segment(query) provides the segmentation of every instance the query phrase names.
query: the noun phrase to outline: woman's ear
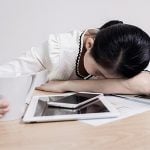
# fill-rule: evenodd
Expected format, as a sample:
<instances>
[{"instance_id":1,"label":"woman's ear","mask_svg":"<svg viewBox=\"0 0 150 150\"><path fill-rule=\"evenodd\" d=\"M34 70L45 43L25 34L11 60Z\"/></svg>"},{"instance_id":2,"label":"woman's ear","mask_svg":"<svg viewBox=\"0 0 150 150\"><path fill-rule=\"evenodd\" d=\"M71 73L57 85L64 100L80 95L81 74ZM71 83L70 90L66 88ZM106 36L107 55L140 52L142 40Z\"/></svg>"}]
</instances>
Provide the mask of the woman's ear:
<instances>
[{"instance_id":1,"label":"woman's ear","mask_svg":"<svg viewBox=\"0 0 150 150\"><path fill-rule=\"evenodd\" d=\"M88 51L89 50L93 47L94 41L94 39L90 37L88 37L85 41L85 47Z\"/></svg>"}]
</instances>

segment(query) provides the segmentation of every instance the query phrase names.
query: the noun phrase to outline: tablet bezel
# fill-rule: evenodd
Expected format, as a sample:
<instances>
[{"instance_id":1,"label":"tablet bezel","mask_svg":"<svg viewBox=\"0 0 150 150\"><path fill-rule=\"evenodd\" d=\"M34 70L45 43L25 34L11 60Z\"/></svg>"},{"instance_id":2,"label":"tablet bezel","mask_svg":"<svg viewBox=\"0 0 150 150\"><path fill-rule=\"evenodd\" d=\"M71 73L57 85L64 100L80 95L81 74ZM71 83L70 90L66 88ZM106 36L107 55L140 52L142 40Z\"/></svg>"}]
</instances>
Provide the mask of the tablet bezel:
<instances>
[{"instance_id":1,"label":"tablet bezel","mask_svg":"<svg viewBox=\"0 0 150 150\"><path fill-rule=\"evenodd\" d=\"M31 101L25 113L25 114L22 119L24 123L40 122L44 122L59 121L76 120L91 119L95 119L110 118L117 117L119 114L117 110L108 102L106 97L101 95L101 99L100 100L105 106L109 111L110 112L96 113L80 114L61 115L47 116L34 116L36 109L38 103L39 97L58 96L65 96L65 94L61 94L57 95L58 94L54 95L48 95L36 96L32 97ZM70 94L66 93L66 96L71 95L74 93ZM87 91L86 93L88 93Z\"/></svg>"}]
</instances>

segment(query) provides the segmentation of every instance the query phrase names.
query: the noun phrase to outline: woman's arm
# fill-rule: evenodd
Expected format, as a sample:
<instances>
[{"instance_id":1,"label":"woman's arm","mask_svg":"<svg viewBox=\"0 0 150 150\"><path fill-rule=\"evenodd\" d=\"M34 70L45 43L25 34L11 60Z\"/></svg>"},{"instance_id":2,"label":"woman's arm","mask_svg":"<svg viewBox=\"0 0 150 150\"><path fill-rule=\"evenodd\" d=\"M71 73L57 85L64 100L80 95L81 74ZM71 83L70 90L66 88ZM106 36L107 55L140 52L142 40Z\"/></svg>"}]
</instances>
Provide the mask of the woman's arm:
<instances>
[{"instance_id":1,"label":"woman's arm","mask_svg":"<svg viewBox=\"0 0 150 150\"><path fill-rule=\"evenodd\" d=\"M82 91L97 92L105 93L110 94L132 94L150 94L150 73L148 72L143 72L133 78L129 79L112 79L94 80L78 80L60 81L50 81L47 83L37 88L39 90L49 91L56 92L60 92L73 91L78 92Z\"/></svg>"},{"instance_id":2,"label":"woman's arm","mask_svg":"<svg viewBox=\"0 0 150 150\"><path fill-rule=\"evenodd\" d=\"M22 74L20 75L25 74L29 74L36 73L38 72L46 69L45 64L45 58L47 54L45 49L43 48L41 47L43 47L45 43L44 43L39 47L32 47L31 50L28 51L21 55L20 57L16 58L13 60L4 64L0 65L0 74L2 73L3 75L3 71L5 73Z\"/></svg>"}]
</instances>

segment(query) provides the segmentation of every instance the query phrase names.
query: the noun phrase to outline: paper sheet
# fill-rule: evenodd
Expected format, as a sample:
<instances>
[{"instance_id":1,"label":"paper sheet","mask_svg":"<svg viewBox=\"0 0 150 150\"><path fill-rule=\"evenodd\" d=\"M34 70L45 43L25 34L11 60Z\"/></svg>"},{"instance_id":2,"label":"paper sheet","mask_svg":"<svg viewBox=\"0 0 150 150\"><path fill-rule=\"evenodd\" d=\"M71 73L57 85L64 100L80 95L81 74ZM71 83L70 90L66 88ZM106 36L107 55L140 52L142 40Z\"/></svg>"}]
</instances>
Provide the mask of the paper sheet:
<instances>
[{"instance_id":1,"label":"paper sheet","mask_svg":"<svg viewBox=\"0 0 150 150\"><path fill-rule=\"evenodd\" d=\"M25 103L29 103L31 99L32 94L36 86L38 86L41 84L46 82L47 80L47 70L39 72L37 74L33 74L29 75L30 74L25 75L11 74L8 73L8 74L2 76L2 74L0 71L0 101L1 99L5 99L8 101L9 105L9 111L4 117L0 118L0 121L6 121L20 119L24 111L26 106Z\"/></svg>"},{"instance_id":2,"label":"paper sheet","mask_svg":"<svg viewBox=\"0 0 150 150\"><path fill-rule=\"evenodd\" d=\"M107 100L119 111L120 115L119 117L115 118L100 119L86 120L80 120L81 122L89 124L95 126L97 126L111 122L123 119L128 117L131 116L141 113L145 112L149 110L150 110L150 103L144 103L141 101L140 103L139 99L136 103L136 101L134 101L127 99L118 97L110 96L106 96Z\"/></svg>"}]
</instances>

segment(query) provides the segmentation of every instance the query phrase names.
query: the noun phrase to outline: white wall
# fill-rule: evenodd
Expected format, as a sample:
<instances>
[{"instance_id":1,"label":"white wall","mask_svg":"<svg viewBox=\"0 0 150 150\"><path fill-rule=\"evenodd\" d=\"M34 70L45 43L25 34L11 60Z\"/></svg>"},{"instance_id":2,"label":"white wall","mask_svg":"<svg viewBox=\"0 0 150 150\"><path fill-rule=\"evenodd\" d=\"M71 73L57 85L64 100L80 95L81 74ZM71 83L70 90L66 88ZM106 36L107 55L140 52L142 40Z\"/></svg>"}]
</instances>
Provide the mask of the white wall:
<instances>
[{"instance_id":1,"label":"white wall","mask_svg":"<svg viewBox=\"0 0 150 150\"><path fill-rule=\"evenodd\" d=\"M3 63L21 54L21 52L25 51L47 39L49 33L60 32L65 32L74 29L82 29L90 27L98 27L107 21L113 19L118 19L122 20L127 23L136 25L142 28L147 32L150 33L150 21L149 17L150 11L150 0L88 0L0 0L0 63Z\"/></svg>"}]
</instances>

